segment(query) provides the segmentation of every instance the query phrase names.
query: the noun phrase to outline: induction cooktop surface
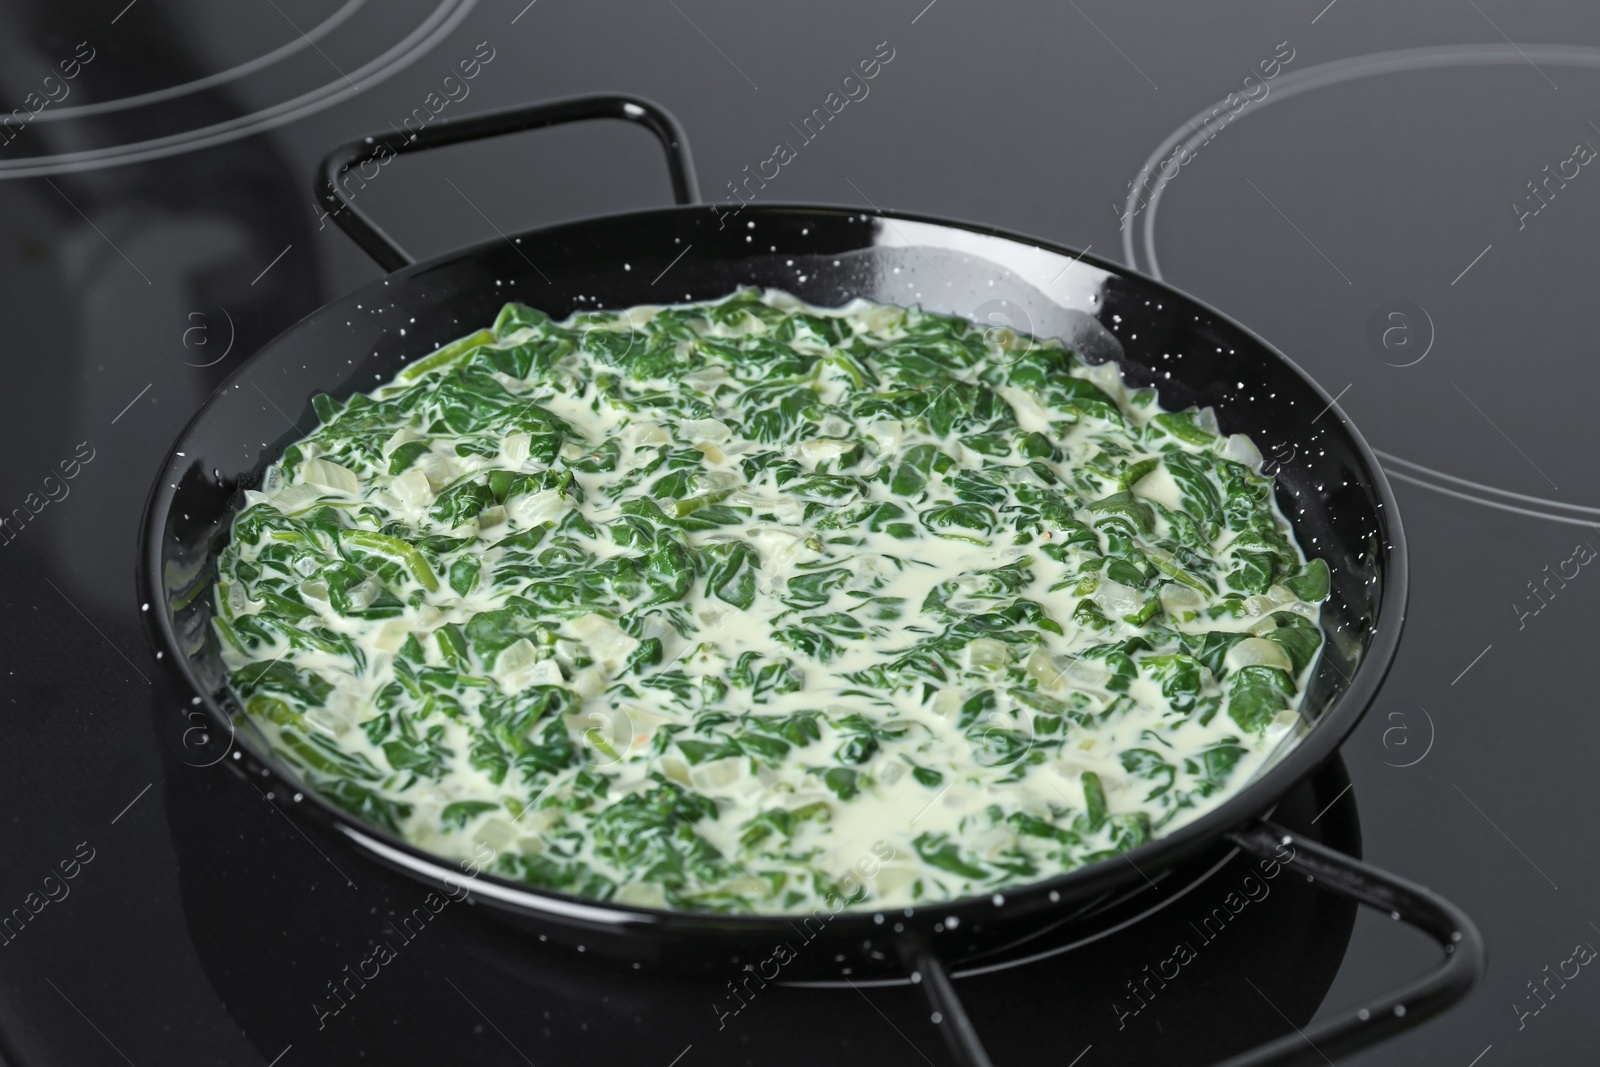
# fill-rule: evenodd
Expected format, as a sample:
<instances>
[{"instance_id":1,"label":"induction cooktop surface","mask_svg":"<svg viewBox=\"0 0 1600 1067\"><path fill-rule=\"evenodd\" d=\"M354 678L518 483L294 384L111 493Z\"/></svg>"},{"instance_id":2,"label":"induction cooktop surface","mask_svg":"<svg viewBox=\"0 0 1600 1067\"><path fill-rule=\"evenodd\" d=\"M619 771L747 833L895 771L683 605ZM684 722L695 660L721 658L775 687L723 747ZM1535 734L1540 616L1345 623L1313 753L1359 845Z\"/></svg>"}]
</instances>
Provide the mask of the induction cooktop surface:
<instances>
[{"instance_id":1,"label":"induction cooktop surface","mask_svg":"<svg viewBox=\"0 0 1600 1067\"><path fill-rule=\"evenodd\" d=\"M237 363L301 317L379 274L312 198L314 166L334 144L530 101L610 89L659 100L687 128L705 201L828 202L972 219L1128 262L1243 321L1314 376L1377 451L1399 497L1413 573L1406 638L1381 697L1335 760L1283 801L1283 824L1442 893L1473 916L1490 947L1489 973L1460 1007L1339 1063L1588 1064L1600 1030L1600 981L1586 971L1600 941L1600 858L1582 844L1600 728L1591 713L1600 526L1591 242L1600 219L1600 14L1559 4L1430 0L1395 11L1354 0L1196 8L1148 3L786 5L759 12L709 0L572 5L553 0L280 0L222 8L193 0L13 1L0 16L0 420L7 452L0 470L0 787L0 1057L9 1064L694 1063L949 1062L923 995L906 984L748 987L638 973L543 944L462 903L428 909L425 890L284 814L218 762L217 740L159 691L133 580L140 510L168 446ZM997 1063L1207 1064L1340 1011L1431 966L1436 951L1414 931L1224 852L1202 857L1092 924L1064 923L964 969L955 983ZM362 207L420 257L564 219L652 206L670 199L656 145L635 127L615 123L554 129L399 160L361 189ZM1269 466L1294 464L1305 442L1261 441ZM842 79L876 55L878 75L849 93Z\"/></svg>"}]
</instances>

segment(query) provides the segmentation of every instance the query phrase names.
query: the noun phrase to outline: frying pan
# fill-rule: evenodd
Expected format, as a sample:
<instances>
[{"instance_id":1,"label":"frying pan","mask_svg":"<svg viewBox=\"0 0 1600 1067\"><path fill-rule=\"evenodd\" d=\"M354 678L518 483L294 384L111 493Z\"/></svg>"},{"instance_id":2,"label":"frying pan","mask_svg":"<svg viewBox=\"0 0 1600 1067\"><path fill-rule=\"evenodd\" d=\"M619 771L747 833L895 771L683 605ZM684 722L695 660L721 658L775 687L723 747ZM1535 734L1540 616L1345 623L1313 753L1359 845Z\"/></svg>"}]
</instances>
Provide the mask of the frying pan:
<instances>
[{"instance_id":1,"label":"frying pan","mask_svg":"<svg viewBox=\"0 0 1600 1067\"><path fill-rule=\"evenodd\" d=\"M974 224L880 210L753 203L719 209L698 205L686 139L670 113L641 98L604 94L545 103L356 140L328 155L315 186L327 214L389 274L311 314L243 363L184 428L151 492L143 524L137 584L168 697L186 719L199 714L227 745L220 762L266 787L287 813L328 826L356 849L429 884L463 895L537 934L545 946L607 955L640 967L728 974L731 985L907 976L920 984L959 1064L989 1063L951 980L951 968L1047 926L1089 915L1136 892L1159 893L1162 876L1201 853L1231 847L1283 866L1419 929L1440 945L1443 956L1428 973L1348 1011L1226 1061L1232 1066L1311 1062L1359 1049L1442 1011L1465 995L1486 969L1482 937L1458 907L1424 889L1268 822L1277 800L1332 755L1373 702L1398 647L1408 586L1405 542L1392 491L1366 443L1319 386L1265 341L1210 307L1126 268L1060 246ZM311 398L321 392L342 399L392 378L407 362L484 324L513 298L561 318L574 311L718 298L749 285L778 287L824 307L861 296L1062 338L1093 364L1113 359L1130 386L1156 386L1163 407L1212 406L1224 433L1246 433L1267 452L1279 503L1307 552L1329 563L1333 589L1321 612L1325 643L1303 699L1299 735L1273 752L1266 767L1213 811L1124 855L1002 893L886 912L817 910L811 917L696 914L610 904L539 889L437 858L327 803L276 758L231 697L211 622L216 561L247 488L259 487L266 466L316 425ZM355 206L361 191L395 155L568 122L617 118L649 129L664 147L677 206L536 228L417 264Z\"/></svg>"}]
</instances>

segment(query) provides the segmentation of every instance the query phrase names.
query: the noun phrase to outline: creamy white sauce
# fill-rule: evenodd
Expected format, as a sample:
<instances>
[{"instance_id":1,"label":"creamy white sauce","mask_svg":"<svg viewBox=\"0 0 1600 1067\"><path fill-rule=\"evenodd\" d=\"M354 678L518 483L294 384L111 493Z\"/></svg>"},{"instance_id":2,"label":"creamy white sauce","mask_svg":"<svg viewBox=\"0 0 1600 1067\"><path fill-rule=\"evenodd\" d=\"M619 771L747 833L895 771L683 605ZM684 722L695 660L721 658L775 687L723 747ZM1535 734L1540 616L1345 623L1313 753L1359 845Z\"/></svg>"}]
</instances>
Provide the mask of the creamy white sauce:
<instances>
[{"instance_id":1,"label":"creamy white sauce","mask_svg":"<svg viewBox=\"0 0 1600 1067\"><path fill-rule=\"evenodd\" d=\"M920 857L916 840L941 833L993 872L1022 841L1004 816L1021 812L1067 828L1092 806L1084 775L1099 776L1109 816L1146 812L1164 833L1224 801L1297 723L1298 684L1283 713L1252 736L1221 710L1207 722L1176 713L1156 680L1141 673L1118 693L1111 670L1083 652L1142 631L1127 619L1155 596L1101 574L1094 590L1075 595L1081 560L1048 558L1050 523L1024 534L1001 522L975 541L937 534L907 505L910 539L858 527L824 530L770 468L748 479L741 460L768 448L739 431L744 386L714 364L683 378L627 383L633 395L693 387L714 411L696 419L625 410L608 401L594 378L607 370L597 354L583 350L568 357L581 389L499 375L504 385L582 433L561 454L573 461L606 440L621 445L615 472L575 472L585 500L548 489L512 497L453 530L428 516L443 491L469 475L493 470L536 471L527 433L506 434L495 457L457 454L458 435L409 424L388 437L385 457L411 442L430 439L429 451L400 474L348 468L317 454L315 434L293 479L273 479L249 500L301 518L317 505L372 506L417 532L473 538L485 577L466 595L445 583L389 620L365 620L338 613L315 576L298 585L314 625L351 638L366 654L363 669L345 655L273 643L227 652L231 668L281 659L332 684L332 692L295 727L320 732L387 773L390 760L365 734L409 637L438 665L437 633L504 606L519 586L488 581L506 551L493 545L518 532L560 526L575 510L597 533L576 538L596 562L633 552L607 530L666 468L613 501L606 490L664 448L696 447L704 457L696 473L720 506L749 509L742 521L684 534L689 545L744 544L758 557L754 602L746 609L716 597L701 578L679 602L694 627L687 637L657 617L636 634L592 611L545 619L555 642L515 641L485 674L507 695L558 685L575 695L565 721L585 760L530 787L513 771L499 782L470 762L480 690L460 690L465 716L427 718L453 756L438 779L393 773L374 788L410 806L397 828L407 839L450 858L470 858L485 844L502 854L554 857L563 830L583 830L585 816L538 803L570 793L579 770L608 777L607 802L648 789L657 774L714 801L716 812L693 829L735 868L724 887L765 911L808 911L824 889L795 880L803 899L755 889L767 871L815 871L862 891L856 907L906 906L1047 876L1082 860L1039 861L1035 874L968 878ZM644 636L662 640L662 667L715 684L744 653L793 665L804 685L752 704L748 690L731 689L730 709L774 717L822 711L821 737L772 764L743 754L693 763L660 732L691 723L692 713L622 671ZM945 624L919 610L935 587L1023 560L1030 577L996 603L1033 600L1063 633L1042 632L1032 652L983 637L967 643L947 683L870 689L845 677L881 667ZM920 445L937 445L953 465L929 484L948 487L957 475L1022 465L1016 456L998 460L901 418L833 419L781 448L806 474L830 470L863 442L867 455L848 472L860 479L861 496L826 505L829 510L873 502L908 504L875 475ZM1184 766L1228 737L1244 748L1222 789L1174 812L1145 799L1153 782L1128 773L1122 753L1155 748L1192 785ZM1020 429L1050 436L1062 455L1046 462L1066 485L1115 427L1088 415L1073 424L1023 388L997 387ZM852 713L903 733L878 739L877 754L854 766L860 792L845 800L823 780L847 734L826 724ZM1182 634L1260 629L1265 615L1283 606L1315 621L1318 610L1277 585L1248 601L1242 617L1155 618ZM994 699L979 727L1013 732L1044 757L986 767L969 729L957 728L960 706L987 688ZM779 629L855 609L870 638L833 637L838 655L824 663L779 640ZM1020 660L1031 691L1064 701L1078 694L1091 714L1115 709L1105 720L1040 739L1040 712L1015 695ZM740 844L744 826L763 811L821 805L828 817L800 820L778 857ZM904 335L903 315L865 302L827 311L769 295L772 304L845 319L881 345ZM651 906L665 903L660 887L603 861L586 839L571 856L618 882L615 899ZM1076 365L1072 374L1097 383L1136 427L1161 412L1147 399L1133 401L1113 368ZM790 579L828 566L849 571L825 602L796 609L782 602ZM1175 512L1184 508L1183 489L1162 464L1131 485L1132 495ZM837 403L856 387L848 372L828 366L814 384L819 398ZM496 806L453 830L440 823L446 804L476 800ZM263 610L234 585L222 591L225 618L237 620ZM1078 601L1093 603L1111 626L1100 632L1072 621ZM1080 855L1118 849L1104 826L1086 833ZM879 619L858 609L864 597L902 605L901 617ZM754 319L707 333L736 340L767 329ZM1223 556L1234 535L1223 528L1211 545ZM630 322L645 327L658 309L630 311ZM937 786L918 780L912 766L939 773ZM505 349L530 338L523 330L496 343ZM1209 674L1202 691L1227 702ZM1138 455L1158 455L1154 447L1129 443ZM276 737L284 722L262 722ZM1152 537L1170 532L1159 518Z\"/></svg>"}]
</instances>

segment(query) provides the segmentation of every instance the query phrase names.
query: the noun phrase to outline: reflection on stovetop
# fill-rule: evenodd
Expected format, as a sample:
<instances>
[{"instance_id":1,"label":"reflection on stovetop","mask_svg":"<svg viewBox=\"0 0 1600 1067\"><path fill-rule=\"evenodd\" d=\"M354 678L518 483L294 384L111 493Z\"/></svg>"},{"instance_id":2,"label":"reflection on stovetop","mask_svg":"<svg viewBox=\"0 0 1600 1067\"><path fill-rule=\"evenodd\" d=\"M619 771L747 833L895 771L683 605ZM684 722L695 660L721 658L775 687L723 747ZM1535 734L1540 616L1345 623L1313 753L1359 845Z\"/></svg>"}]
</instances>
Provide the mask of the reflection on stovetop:
<instances>
[{"instance_id":1,"label":"reflection on stovetop","mask_svg":"<svg viewBox=\"0 0 1600 1067\"><path fill-rule=\"evenodd\" d=\"M445 40L474 8L477 0L287 0L281 5L219 5L187 0L145 0L137 16L122 20L134 4L119 0L64 5L25 0L7 12L7 33L0 37L0 86L6 99L27 100L0 128L0 178L74 174L175 156L245 139L328 109L394 76ZM428 103L419 124L471 93L459 75ZM452 75L482 66L477 61Z\"/></svg>"},{"instance_id":2,"label":"reflection on stovetop","mask_svg":"<svg viewBox=\"0 0 1600 1067\"><path fill-rule=\"evenodd\" d=\"M268 1061L292 1045L296 1064L370 1062L670 1063L692 1046L704 1062L838 1064L945 1060L946 1053L921 991L907 980L786 986L735 969L719 981L667 977L560 948L513 929L483 910L361 859L332 834L290 823L250 782L190 752L183 764L171 760L163 800L178 852L184 912L199 961L236 1024ZM1273 860L1253 861L1222 848L1083 916L1066 918L963 968L957 987L994 1057L1021 1063L1045 1037L1067 1062L1088 1046L1102 1046L1096 1063L1210 1064L1303 1024L1318 1010L1344 957L1357 908L1304 883ZM1361 851L1356 806L1342 763L1336 760L1287 796L1273 817L1287 828L1353 854ZM170 711L155 712L169 751L178 751ZM1232 1009L1229 1027L1215 1025L1223 1009Z\"/></svg>"},{"instance_id":3,"label":"reflection on stovetop","mask_svg":"<svg viewBox=\"0 0 1600 1067\"><path fill-rule=\"evenodd\" d=\"M1296 829L1354 838L1351 797L1360 796L1366 851L1378 865L1426 883L1469 911L1490 943L1490 975L1464 1006L1349 1063L1593 1063L1595 992L1572 980L1535 1015L1531 987L1590 937L1600 858L1573 843L1573 813L1596 807L1593 620L1600 595L1577 544L1599 548L1591 314L1600 182L1574 155L1577 141L1599 147L1600 9L1544 2L1175 6L1092 3L813 5L803 25L702 0L666 4L309 0L223 6L196 0L9 0L0 32L0 114L72 88L0 140L0 180L40 157L118 147L238 119L352 76L364 91L325 111L225 144L150 162L0 182L0 420L7 432L0 510L26 524L1 554L0 788L9 791L0 908L20 907L83 840L96 857L0 951L0 1055L15 1064L96 1063L600 1062L695 1063L947 1060L918 989L759 989L735 1015L726 985L657 981L554 952L463 904L417 919L427 891L295 827L219 768L160 767L191 723L153 743L145 703L151 666L130 581L140 508L159 459L188 417L239 362L300 316L373 276L373 268L312 205L310 168L335 143L405 120L487 39L499 55L440 118L607 88L652 96L683 120L712 200L871 43L887 38L900 52L890 72L762 196L864 204L973 219L1117 257L1125 185L1164 136L1287 40L1295 59L1168 183L1159 210L1137 216L1139 261L1147 219L1165 277L1263 335L1316 377L1390 468L1413 551L1407 635L1383 694L1342 749L1356 787L1311 826L1322 805L1291 797ZM956 982L997 1063L1101 1064L1206 1061L1225 1039L1211 1030L1300 1025L1320 998L1337 1007L1417 966L1386 917L1358 917L1280 876L1258 902L1230 867L1161 912L1073 951ZM551 132L390 169L366 204L406 247L428 255L559 218L660 202L655 147ZM472 16L400 76L371 80L359 70L447 7ZM1493 53L1505 62L1376 74L1372 53L1425 47ZM271 64L163 103L63 118L66 109L170 89L272 55ZM1369 74L1291 95L1288 79L1330 62L1361 60ZM1236 889L1244 905L1214 939L1195 929ZM81 473L45 507L45 475L66 461ZM1072 941L1064 929L1014 951L1018 958ZM748 85L684 16L761 87Z\"/></svg>"}]
</instances>

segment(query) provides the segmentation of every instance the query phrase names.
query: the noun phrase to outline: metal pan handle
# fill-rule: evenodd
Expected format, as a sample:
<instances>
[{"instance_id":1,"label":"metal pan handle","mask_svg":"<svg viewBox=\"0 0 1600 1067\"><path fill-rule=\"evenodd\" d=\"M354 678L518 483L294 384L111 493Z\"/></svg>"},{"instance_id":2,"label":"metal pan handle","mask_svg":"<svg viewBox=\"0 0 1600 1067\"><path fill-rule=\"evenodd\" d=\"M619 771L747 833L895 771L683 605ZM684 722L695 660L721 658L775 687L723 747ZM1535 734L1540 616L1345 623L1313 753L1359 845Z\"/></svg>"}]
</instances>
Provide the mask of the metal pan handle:
<instances>
[{"instance_id":1,"label":"metal pan handle","mask_svg":"<svg viewBox=\"0 0 1600 1067\"><path fill-rule=\"evenodd\" d=\"M378 173L362 174L366 165L379 166L393 156L566 123L596 119L621 119L641 124L656 136L666 154L675 202L680 205L698 203L698 190L686 138L676 119L662 107L643 98L616 94L598 94L520 106L426 126L415 132L396 130L354 140L332 151L323 159L313 192L333 220L386 271L396 271L416 261L354 205L350 184L359 180L362 186Z\"/></svg>"},{"instance_id":2,"label":"metal pan handle","mask_svg":"<svg viewBox=\"0 0 1600 1067\"><path fill-rule=\"evenodd\" d=\"M1487 963L1484 942L1472 921L1455 905L1422 887L1263 820L1227 836L1245 853L1264 858L1276 856L1279 845L1292 845L1295 855L1283 865L1299 871L1330 891L1382 911L1430 936L1443 950L1443 960L1426 974L1353 1010L1228 1059L1217 1067L1278 1067L1324 1063L1329 1058L1355 1052L1439 1014L1463 998L1484 975ZM915 936L901 942L901 953L906 965L916 973L957 1063L963 1067L991 1067L991 1063L957 995L948 970L925 937Z\"/></svg>"}]
</instances>

